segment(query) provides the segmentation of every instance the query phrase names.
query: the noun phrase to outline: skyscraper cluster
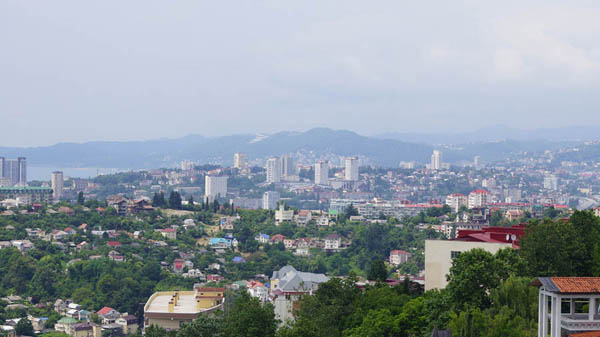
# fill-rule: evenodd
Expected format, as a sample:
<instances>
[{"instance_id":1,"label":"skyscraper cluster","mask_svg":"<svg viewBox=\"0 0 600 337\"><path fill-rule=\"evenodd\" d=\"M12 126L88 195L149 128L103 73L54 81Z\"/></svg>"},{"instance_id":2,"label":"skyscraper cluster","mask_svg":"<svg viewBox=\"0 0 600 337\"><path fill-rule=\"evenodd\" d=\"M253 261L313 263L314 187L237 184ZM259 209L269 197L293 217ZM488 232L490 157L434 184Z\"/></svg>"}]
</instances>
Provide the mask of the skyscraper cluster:
<instances>
[{"instance_id":1,"label":"skyscraper cluster","mask_svg":"<svg viewBox=\"0 0 600 337\"><path fill-rule=\"evenodd\" d=\"M3 157L0 157L0 186L27 186L27 180L26 157L19 157L16 159L7 159Z\"/></svg>"},{"instance_id":2,"label":"skyscraper cluster","mask_svg":"<svg viewBox=\"0 0 600 337\"><path fill-rule=\"evenodd\" d=\"M288 155L284 155L279 158L275 157L269 158L266 163L266 175L268 183L278 183L282 181L286 181L290 182L299 181L298 171L296 161L294 158Z\"/></svg>"}]
</instances>

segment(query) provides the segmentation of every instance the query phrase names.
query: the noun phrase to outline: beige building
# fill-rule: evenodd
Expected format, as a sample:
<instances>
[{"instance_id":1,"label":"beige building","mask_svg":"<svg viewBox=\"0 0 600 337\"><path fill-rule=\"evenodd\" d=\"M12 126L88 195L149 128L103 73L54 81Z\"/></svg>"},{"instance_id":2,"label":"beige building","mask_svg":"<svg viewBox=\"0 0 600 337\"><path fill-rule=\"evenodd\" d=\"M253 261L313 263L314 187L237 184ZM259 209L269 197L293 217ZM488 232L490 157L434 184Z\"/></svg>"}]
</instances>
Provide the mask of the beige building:
<instances>
[{"instance_id":1,"label":"beige building","mask_svg":"<svg viewBox=\"0 0 600 337\"><path fill-rule=\"evenodd\" d=\"M480 248L493 254L499 250L507 247L512 248L512 243L500 243L478 242L448 240L426 240L425 245L425 290L440 289L444 288L447 284L446 276L449 272L453 259L459 254L476 248Z\"/></svg>"},{"instance_id":2,"label":"beige building","mask_svg":"<svg viewBox=\"0 0 600 337\"><path fill-rule=\"evenodd\" d=\"M55 200L59 200L63 197L64 181L63 172L61 171L56 171L51 173L51 185L53 192L53 196Z\"/></svg>"},{"instance_id":3,"label":"beige building","mask_svg":"<svg viewBox=\"0 0 600 337\"><path fill-rule=\"evenodd\" d=\"M195 287L194 291L178 291L158 292L153 294L148 300L144 308L144 327L148 327L152 325L156 325L169 331L178 329L183 324L192 322L201 314L209 313L222 308L224 300L224 288L209 288Z\"/></svg>"}]
</instances>

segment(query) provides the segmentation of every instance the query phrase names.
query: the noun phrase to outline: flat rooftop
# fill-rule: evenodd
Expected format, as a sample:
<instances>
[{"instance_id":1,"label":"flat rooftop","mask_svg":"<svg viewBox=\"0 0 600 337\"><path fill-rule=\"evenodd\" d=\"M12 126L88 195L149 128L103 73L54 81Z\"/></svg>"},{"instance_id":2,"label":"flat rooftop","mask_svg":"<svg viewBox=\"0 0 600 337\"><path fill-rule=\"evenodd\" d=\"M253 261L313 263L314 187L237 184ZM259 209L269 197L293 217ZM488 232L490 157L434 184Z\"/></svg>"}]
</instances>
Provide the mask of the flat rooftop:
<instances>
[{"instance_id":1,"label":"flat rooftop","mask_svg":"<svg viewBox=\"0 0 600 337\"><path fill-rule=\"evenodd\" d=\"M198 313L196 302L195 292L191 291L189 292L180 292L179 300L172 313ZM146 312L163 313L169 313L168 304L172 298L173 292L167 292L163 293L159 293L148 301L147 306Z\"/></svg>"}]
</instances>

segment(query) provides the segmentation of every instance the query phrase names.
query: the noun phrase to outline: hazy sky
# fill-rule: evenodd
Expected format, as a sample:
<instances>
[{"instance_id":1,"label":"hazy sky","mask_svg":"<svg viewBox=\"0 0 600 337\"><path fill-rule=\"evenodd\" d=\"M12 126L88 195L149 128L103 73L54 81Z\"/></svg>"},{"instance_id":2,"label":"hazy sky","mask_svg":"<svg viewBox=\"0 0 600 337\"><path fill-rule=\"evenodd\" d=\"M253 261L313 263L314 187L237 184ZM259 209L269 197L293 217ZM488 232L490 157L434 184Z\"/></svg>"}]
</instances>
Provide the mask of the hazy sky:
<instances>
[{"instance_id":1,"label":"hazy sky","mask_svg":"<svg viewBox=\"0 0 600 337\"><path fill-rule=\"evenodd\" d=\"M365 134L393 131L422 131L467 130L495 124L526 128L592 124L600 126L600 1L422 1L382 0L222 1L132 0L122 1L1 0L0 5L0 146L49 144L64 141L143 139L199 134L212 135L306 129L318 126L350 129Z\"/></svg>"}]
</instances>

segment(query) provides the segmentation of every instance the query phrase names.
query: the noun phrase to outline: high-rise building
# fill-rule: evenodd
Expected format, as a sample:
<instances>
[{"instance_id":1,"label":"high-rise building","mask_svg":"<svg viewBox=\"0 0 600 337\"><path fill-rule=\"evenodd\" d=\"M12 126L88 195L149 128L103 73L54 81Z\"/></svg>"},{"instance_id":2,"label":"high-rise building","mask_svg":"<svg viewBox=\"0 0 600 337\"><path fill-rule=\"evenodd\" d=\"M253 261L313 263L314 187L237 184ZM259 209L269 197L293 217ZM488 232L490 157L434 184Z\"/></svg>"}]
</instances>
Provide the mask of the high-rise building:
<instances>
[{"instance_id":1,"label":"high-rise building","mask_svg":"<svg viewBox=\"0 0 600 337\"><path fill-rule=\"evenodd\" d=\"M274 210L276 207L280 199L280 195L278 192L274 191L265 191L263 195L263 203L262 208L265 209Z\"/></svg>"},{"instance_id":2,"label":"high-rise building","mask_svg":"<svg viewBox=\"0 0 600 337\"><path fill-rule=\"evenodd\" d=\"M0 156L0 164L1 168L0 173L0 177L3 184L11 186L27 186L27 177L26 158L22 157L15 159L6 159Z\"/></svg>"},{"instance_id":3,"label":"high-rise building","mask_svg":"<svg viewBox=\"0 0 600 337\"><path fill-rule=\"evenodd\" d=\"M358 181L359 179L359 162L357 157L350 157L345 159L345 180L350 181Z\"/></svg>"},{"instance_id":4,"label":"high-rise building","mask_svg":"<svg viewBox=\"0 0 600 337\"><path fill-rule=\"evenodd\" d=\"M53 196L55 200L59 200L63 197L64 179L63 172L61 171L56 171L51 173L51 185L53 192Z\"/></svg>"},{"instance_id":5,"label":"high-rise building","mask_svg":"<svg viewBox=\"0 0 600 337\"><path fill-rule=\"evenodd\" d=\"M438 150L434 150L432 156L431 155L431 160L430 169L434 170L438 170L442 169L443 162L442 159L442 152Z\"/></svg>"},{"instance_id":6,"label":"high-rise building","mask_svg":"<svg viewBox=\"0 0 600 337\"><path fill-rule=\"evenodd\" d=\"M294 181L298 180L296 161L291 156L287 155L283 155L281 158L281 162L282 176L283 180L288 181Z\"/></svg>"},{"instance_id":7,"label":"high-rise building","mask_svg":"<svg viewBox=\"0 0 600 337\"><path fill-rule=\"evenodd\" d=\"M228 176L217 176L205 175L205 198L210 201L214 201L216 199L220 197L225 197L227 193L227 184Z\"/></svg>"},{"instance_id":8,"label":"high-rise building","mask_svg":"<svg viewBox=\"0 0 600 337\"><path fill-rule=\"evenodd\" d=\"M247 168L248 165L247 160L247 156L245 153L241 153L239 152L234 154L234 168L240 169L241 170Z\"/></svg>"},{"instance_id":9,"label":"high-rise building","mask_svg":"<svg viewBox=\"0 0 600 337\"><path fill-rule=\"evenodd\" d=\"M280 160L276 157L275 157L268 159L266 163L266 182L269 183L279 183L281 180L281 173L282 173Z\"/></svg>"},{"instance_id":10,"label":"high-rise building","mask_svg":"<svg viewBox=\"0 0 600 337\"><path fill-rule=\"evenodd\" d=\"M324 160L320 160L322 161L317 161L315 165L315 184L320 185L329 185L329 175L328 177L329 171L329 165L328 161Z\"/></svg>"},{"instance_id":11,"label":"high-rise building","mask_svg":"<svg viewBox=\"0 0 600 337\"><path fill-rule=\"evenodd\" d=\"M481 162L481 160L480 156L475 156L474 159L474 163L473 161L474 166L476 169L480 168Z\"/></svg>"}]
</instances>

